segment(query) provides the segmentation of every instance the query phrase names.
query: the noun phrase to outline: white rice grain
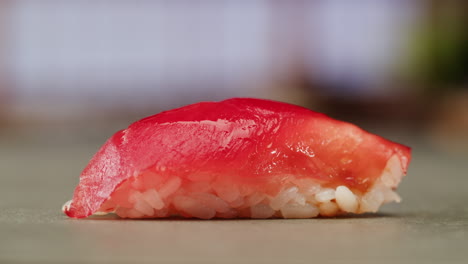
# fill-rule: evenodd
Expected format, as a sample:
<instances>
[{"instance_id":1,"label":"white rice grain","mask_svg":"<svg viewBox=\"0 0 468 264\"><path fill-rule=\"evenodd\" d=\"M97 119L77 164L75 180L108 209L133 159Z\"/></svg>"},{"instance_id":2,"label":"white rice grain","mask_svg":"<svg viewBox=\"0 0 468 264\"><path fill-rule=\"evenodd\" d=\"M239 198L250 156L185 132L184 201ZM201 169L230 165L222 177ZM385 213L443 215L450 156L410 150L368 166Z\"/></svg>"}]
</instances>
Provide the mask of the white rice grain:
<instances>
[{"instance_id":1,"label":"white rice grain","mask_svg":"<svg viewBox=\"0 0 468 264\"><path fill-rule=\"evenodd\" d=\"M141 200L137 200L134 205L134 209L142 213L147 216L152 216L154 213L154 211L152 207L142 199Z\"/></svg>"},{"instance_id":2,"label":"white rice grain","mask_svg":"<svg viewBox=\"0 0 468 264\"><path fill-rule=\"evenodd\" d=\"M212 185L213 188L218 196L225 201L229 203L234 201L240 197L240 193L239 190L235 184L231 184L224 182L217 182Z\"/></svg>"},{"instance_id":3,"label":"white rice grain","mask_svg":"<svg viewBox=\"0 0 468 264\"><path fill-rule=\"evenodd\" d=\"M248 196L254 193L255 191L255 190L252 186L245 184L243 184L239 186L239 192L241 196Z\"/></svg>"},{"instance_id":4,"label":"white rice grain","mask_svg":"<svg viewBox=\"0 0 468 264\"><path fill-rule=\"evenodd\" d=\"M64 213L69 210L70 210L71 205L72 201L73 200L68 200L70 201L65 202L62 207L62 212Z\"/></svg>"},{"instance_id":5,"label":"white rice grain","mask_svg":"<svg viewBox=\"0 0 468 264\"><path fill-rule=\"evenodd\" d=\"M229 206L231 206L233 208L238 208L245 204L245 202L243 198L244 197L239 196L238 198L233 201L229 202Z\"/></svg>"},{"instance_id":6,"label":"white rice grain","mask_svg":"<svg viewBox=\"0 0 468 264\"><path fill-rule=\"evenodd\" d=\"M301 179L297 179L293 180L296 185L298 186L299 190L299 192L306 196L310 196L315 194L321 189L320 185L313 180L309 178L299 178Z\"/></svg>"},{"instance_id":7,"label":"white rice grain","mask_svg":"<svg viewBox=\"0 0 468 264\"><path fill-rule=\"evenodd\" d=\"M177 177L173 177L168 181L160 188L159 193L160 197L164 199L165 198L169 196L178 190L181 184L181 179Z\"/></svg>"},{"instance_id":8,"label":"white rice grain","mask_svg":"<svg viewBox=\"0 0 468 264\"><path fill-rule=\"evenodd\" d=\"M98 211L93 214L94 215L99 216L103 216L109 214L106 212Z\"/></svg>"},{"instance_id":9,"label":"white rice grain","mask_svg":"<svg viewBox=\"0 0 468 264\"><path fill-rule=\"evenodd\" d=\"M272 199L270 203L270 207L275 210L279 210L280 209L287 203L291 200L296 197L298 190L298 188L296 187L291 187L287 189L280 192L277 196Z\"/></svg>"},{"instance_id":10,"label":"white rice grain","mask_svg":"<svg viewBox=\"0 0 468 264\"><path fill-rule=\"evenodd\" d=\"M262 219L269 218L273 216L275 212L272 208L265 204L259 204L252 206L250 209L250 216L251 218Z\"/></svg>"},{"instance_id":11,"label":"white rice grain","mask_svg":"<svg viewBox=\"0 0 468 264\"><path fill-rule=\"evenodd\" d=\"M298 192L294 198L293 197L293 201L295 204L302 205L306 205L306 200L305 196L299 193Z\"/></svg>"},{"instance_id":12,"label":"white rice grain","mask_svg":"<svg viewBox=\"0 0 468 264\"><path fill-rule=\"evenodd\" d=\"M364 195L361 200L360 207L360 212L376 212L382 204L384 201L384 195L381 190L377 189L373 189Z\"/></svg>"},{"instance_id":13,"label":"white rice grain","mask_svg":"<svg viewBox=\"0 0 468 264\"><path fill-rule=\"evenodd\" d=\"M191 195L190 196L196 199L201 203L213 209L217 212L224 213L229 211L230 209L229 205L223 200L217 196L214 195L209 193L195 193Z\"/></svg>"},{"instance_id":14,"label":"white rice grain","mask_svg":"<svg viewBox=\"0 0 468 264\"><path fill-rule=\"evenodd\" d=\"M287 204L281 208L281 213L284 218L310 218L315 217L319 214L319 210L316 206L308 204L303 205L291 204Z\"/></svg>"},{"instance_id":15,"label":"white rice grain","mask_svg":"<svg viewBox=\"0 0 468 264\"><path fill-rule=\"evenodd\" d=\"M133 218L140 218L144 217L144 214L143 213L138 211L139 210L132 209L128 209L126 212L126 216L124 217Z\"/></svg>"},{"instance_id":16,"label":"white rice grain","mask_svg":"<svg viewBox=\"0 0 468 264\"><path fill-rule=\"evenodd\" d=\"M357 198L352 192L352 191L345 186L338 186L336 190L335 195L336 201L338 205L343 211L352 213L356 213L359 205Z\"/></svg>"},{"instance_id":17,"label":"white rice grain","mask_svg":"<svg viewBox=\"0 0 468 264\"><path fill-rule=\"evenodd\" d=\"M152 189L150 189L143 193L142 197L144 200L146 202L153 208L157 210L162 209L165 205L159 194L156 190Z\"/></svg>"},{"instance_id":18,"label":"white rice grain","mask_svg":"<svg viewBox=\"0 0 468 264\"><path fill-rule=\"evenodd\" d=\"M398 203L401 202L401 198L396 192L391 189L387 189L383 191L384 195L384 203L394 202L392 201L394 201Z\"/></svg>"},{"instance_id":19,"label":"white rice grain","mask_svg":"<svg viewBox=\"0 0 468 264\"><path fill-rule=\"evenodd\" d=\"M260 203L261 202L266 198L266 195L263 193L255 192L246 198L245 207L250 207Z\"/></svg>"},{"instance_id":20,"label":"white rice grain","mask_svg":"<svg viewBox=\"0 0 468 264\"><path fill-rule=\"evenodd\" d=\"M384 185L391 188L396 188L401 179L401 175L403 174L400 161L398 157L399 156L393 155L388 161L384 170L380 178Z\"/></svg>"},{"instance_id":21,"label":"white rice grain","mask_svg":"<svg viewBox=\"0 0 468 264\"><path fill-rule=\"evenodd\" d=\"M190 197L184 196L176 196L173 201L174 205L177 209L178 210L186 213L194 217L196 217L202 219L209 219L213 218L216 214L215 210L204 205L199 202L195 199Z\"/></svg>"},{"instance_id":22,"label":"white rice grain","mask_svg":"<svg viewBox=\"0 0 468 264\"><path fill-rule=\"evenodd\" d=\"M140 192L136 190L131 190L130 193L128 200L130 203L135 204L138 200L142 200L143 198L143 194Z\"/></svg>"},{"instance_id":23,"label":"white rice grain","mask_svg":"<svg viewBox=\"0 0 468 264\"><path fill-rule=\"evenodd\" d=\"M320 215L329 217L334 216L338 213L339 209L338 205L334 202L331 201L327 202L320 204L319 208L320 210Z\"/></svg>"},{"instance_id":24,"label":"white rice grain","mask_svg":"<svg viewBox=\"0 0 468 264\"><path fill-rule=\"evenodd\" d=\"M123 207L118 207L115 212L115 215L116 213L119 217L123 218L127 218L128 216L128 209Z\"/></svg>"},{"instance_id":25,"label":"white rice grain","mask_svg":"<svg viewBox=\"0 0 468 264\"><path fill-rule=\"evenodd\" d=\"M327 202L331 200L335 199L335 190L334 190L330 188L324 188L322 189L316 193L315 198L318 202Z\"/></svg>"}]
</instances>

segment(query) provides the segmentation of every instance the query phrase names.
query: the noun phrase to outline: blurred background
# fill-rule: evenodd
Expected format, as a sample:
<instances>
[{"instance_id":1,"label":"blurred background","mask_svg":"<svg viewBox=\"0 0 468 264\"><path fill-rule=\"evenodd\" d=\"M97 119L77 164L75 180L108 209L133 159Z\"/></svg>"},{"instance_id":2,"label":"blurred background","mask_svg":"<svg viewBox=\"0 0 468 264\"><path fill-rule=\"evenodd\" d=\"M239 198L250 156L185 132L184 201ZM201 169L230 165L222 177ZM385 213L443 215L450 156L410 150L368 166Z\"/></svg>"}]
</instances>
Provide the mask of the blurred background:
<instances>
[{"instance_id":1,"label":"blurred background","mask_svg":"<svg viewBox=\"0 0 468 264\"><path fill-rule=\"evenodd\" d=\"M65 263L73 260L91 263L130 262L146 257L147 262L159 257L183 259L186 253L203 263L211 256L240 257L239 252L248 252L244 257L274 254L272 260L290 262L300 254L330 261L330 256L370 257L380 263L386 255L389 263L466 262L467 227L468 145L468 0L212 0L122 1L0 0L0 238L0 263ZM404 199L402 203L385 206L380 214L338 219L322 219L301 222L261 221L256 225L248 221L205 222L141 221L72 221L62 214L59 208L71 197L80 173L100 146L115 132L144 117L169 109L200 101L221 100L230 97L254 97L272 99L298 104L356 124L372 132L412 147L413 153L409 171L398 191ZM446 261L448 257L459 257L460 262ZM399 261L405 258L419 261Z\"/></svg>"},{"instance_id":2,"label":"blurred background","mask_svg":"<svg viewBox=\"0 0 468 264\"><path fill-rule=\"evenodd\" d=\"M404 139L409 133L437 148L446 151L468 151L468 129L468 5L466 1L420 0L362 0L272 1L264 0L242 1L216 1L212 0L190 1L71 1L49 0L41 1L0 1L0 136L4 142L15 137L29 135L42 141L84 141L94 137L100 142L112 132L140 118L168 109L199 101L219 100L230 97L256 97L273 99L299 104L343 120L354 122L374 132L393 133L392 139Z\"/></svg>"}]
</instances>

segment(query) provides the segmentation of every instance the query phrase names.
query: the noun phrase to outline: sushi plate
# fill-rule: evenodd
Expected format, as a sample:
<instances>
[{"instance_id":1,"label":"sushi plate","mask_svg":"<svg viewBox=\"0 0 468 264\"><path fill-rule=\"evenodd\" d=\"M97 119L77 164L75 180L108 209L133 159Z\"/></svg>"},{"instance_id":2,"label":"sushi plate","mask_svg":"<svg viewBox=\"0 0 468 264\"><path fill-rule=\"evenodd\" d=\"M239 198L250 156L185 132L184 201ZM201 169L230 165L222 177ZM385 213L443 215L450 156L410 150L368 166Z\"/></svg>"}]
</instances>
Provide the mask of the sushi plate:
<instances>
[{"instance_id":1,"label":"sushi plate","mask_svg":"<svg viewBox=\"0 0 468 264\"><path fill-rule=\"evenodd\" d=\"M466 156L449 156L432 150L414 137L404 138L403 142L414 147L413 162L409 172L412 176L405 178L399 192L403 199L403 203L384 206L380 213L333 218L249 220L196 220L190 219L122 220L112 216L94 217L79 220L67 218L60 210L61 203L68 198L70 189L75 185L76 176L107 133L87 138L88 142L69 141L56 138L53 142L17 135L6 142L0 140L0 263L171 263L325 263L343 261L354 263L465 263L468 258L468 212L467 208L468 165ZM387 133L389 138L400 140L398 134Z\"/></svg>"}]
</instances>

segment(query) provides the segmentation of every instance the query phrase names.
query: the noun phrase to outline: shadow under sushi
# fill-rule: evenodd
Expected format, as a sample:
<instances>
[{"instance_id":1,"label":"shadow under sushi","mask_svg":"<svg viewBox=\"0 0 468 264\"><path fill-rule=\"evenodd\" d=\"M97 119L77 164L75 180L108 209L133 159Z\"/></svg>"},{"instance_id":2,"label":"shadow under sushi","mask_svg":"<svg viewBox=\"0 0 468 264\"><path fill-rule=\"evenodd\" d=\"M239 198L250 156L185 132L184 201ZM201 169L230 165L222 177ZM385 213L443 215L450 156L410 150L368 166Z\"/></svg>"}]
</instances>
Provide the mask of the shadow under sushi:
<instances>
[{"instance_id":1,"label":"shadow under sushi","mask_svg":"<svg viewBox=\"0 0 468 264\"><path fill-rule=\"evenodd\" d=\"M176 216L164 218L121 218L115 214L99 215L93 215L89 217L81 219L79 220L94 221L98 221L103 220L110 221L114 220L123 221L192 221L190 222L197 221L252 221L252 220L256 221L269 220L267 221L290 220L292 221L297 220L310 220L331 219L341 220L358 219L369 219L386 218L390 218L399 217L399 215L388 213L378 212L380 213L349 214L331 217L327 217L321 216L315 218L303 219L295 219L273 218L264 219L242 218L234 218L230 219L222 218L202 219L194 218L187 218Z\"/></svg>"}]
</instances>

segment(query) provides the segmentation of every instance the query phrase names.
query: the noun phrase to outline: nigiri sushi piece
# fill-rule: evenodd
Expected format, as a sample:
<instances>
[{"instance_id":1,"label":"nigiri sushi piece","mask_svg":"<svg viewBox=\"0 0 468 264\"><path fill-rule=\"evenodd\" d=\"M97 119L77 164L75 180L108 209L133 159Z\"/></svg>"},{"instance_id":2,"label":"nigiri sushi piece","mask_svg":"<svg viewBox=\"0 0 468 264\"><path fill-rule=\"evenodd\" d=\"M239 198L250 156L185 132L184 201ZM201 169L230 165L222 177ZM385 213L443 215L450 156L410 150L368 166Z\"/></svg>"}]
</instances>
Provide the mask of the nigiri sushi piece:
<instances>
[{"instance_id":1,"label":"nigiri sushi piece","mask_svg":"<svg viewBox=\"0 0 468 264\"><path fill-rule=\"evenodd\" d=\"M406 172L411 158L410 148L367 132L352 124L340 121L302 107L275 101L245 98L235 98L219 102L203 102L164 112L145 118L114 134L93 157L82 173L72 199L63 206L64 214L74 218L83 218L95 214L114 213L123 218L157 218L175 216L204 219L219 218L311 218L319 216L334 216L350 213L357 214L377 211L382 204L401 200L395 190Z\"/></svg>"}]
</instances>

